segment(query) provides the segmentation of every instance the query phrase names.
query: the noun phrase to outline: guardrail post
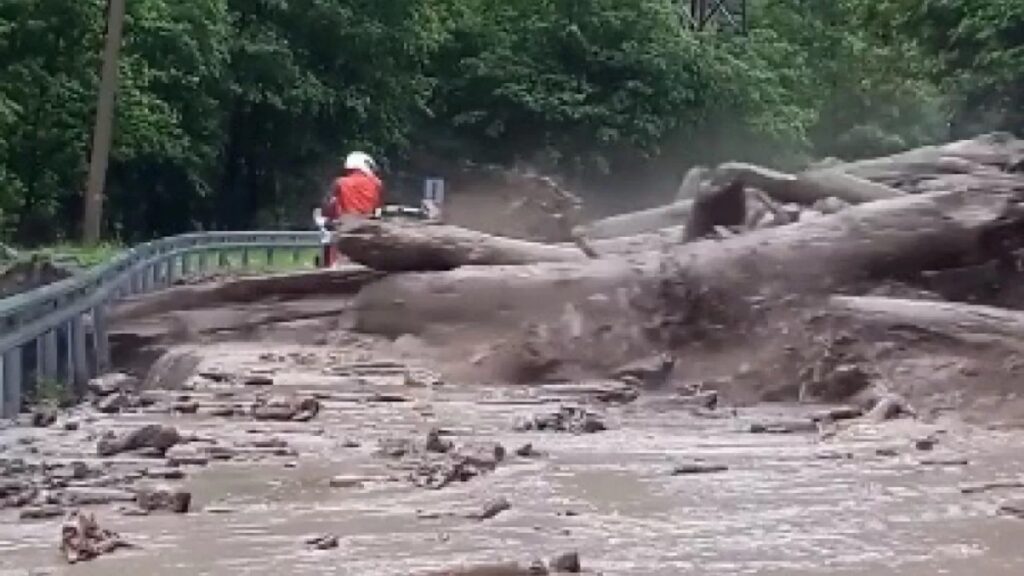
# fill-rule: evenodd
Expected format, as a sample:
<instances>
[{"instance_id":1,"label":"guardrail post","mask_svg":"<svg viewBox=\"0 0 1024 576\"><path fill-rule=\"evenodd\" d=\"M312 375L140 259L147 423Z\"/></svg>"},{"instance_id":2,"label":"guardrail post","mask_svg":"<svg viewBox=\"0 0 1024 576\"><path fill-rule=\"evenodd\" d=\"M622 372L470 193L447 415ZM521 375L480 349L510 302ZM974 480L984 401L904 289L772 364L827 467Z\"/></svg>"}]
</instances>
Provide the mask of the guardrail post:
<instances>
[{"instance_id":1,"label":"guardrail post","mask_svg":"<svg viewBox=\"0 0 1024 576\"><path fill-rule=\"evenodd\" d=\"M70 323L69 335L70 365L71 382L76 396L83 394L90 377L87 349L85 323L81 314L77 314Z\"/></svg>"},{"instance_id":2,"label":"guardrail post","mask_svg":"<svg viewBox=\"0 0 1024 576\"><path fill-rule=\"evenodd\" d=\"M37 347L37 355L36 360L37 370L36 377L37 389L45 381L51 382L57 378L58 374L58 346L57 333L56 329L51 329L36 339Z\"/></svg>"},{"instance_id":3,"label":"guardrail post","mask_svg":"<svg viewBox=\"0 0 1024 576\"><path fill-rule=\"evenodd\" d=\"M267 264L266 268L273 268L275 255L275 249L269 246L266 250L266 264Z\"/></svg>"},{"instance_id":4,"label":"guardrail post","mask_svg":"<svg viewBox=\"0 0 1024 576\"><path fill-rule=\"evenodd\" d=\"M100 303L92 311L93 316L95 365L97 374L102 374L106 372L110 365L110 356L108 326L106 310L106 303Z\"/></svg>"},{"instance_id":5,"label":"guardrail post","mask_svg":"<svg viewBox=\"0 0 1024 576\"><path fill-rule=\"evenodd\" d=\"M130 269L128 273L129 277L128 282L129 292L131 295L135 295L141 292L141 278L139 274L135 271Z\"/></svg>"},{"instance_id":6,"label":"guardrail post","mask_svg":"<svg viewBox=\"0 0 1024 576\"><path fill-rule=\"evenodd\" d=\"M218 267L222 269L228 268L230 264L226 251L222 250L218 250L217 254L218 256Z\"/></svg>"},{"instance_id":7,"label":"guardrail post","mask_svg":"<svg viewBox=\"0 0 1024 576\"><path fill-rule=\"evenodd\" d=\"M209 266L208 257L208 251L204 250L198 253L198 261L199 277L206 277L208 273Z\"/></svg>"},{"instance_id":8,"label":"guardrail post","mask_svg":"<svg viewBox=\"0 0 1024 576\"><path fill-rule=\"evenodd\" d=\"M250 253L248 248L243 248L241 256L241 267L244 269L248 269L250 265Z\"/></svg>"},{"instance_id":9,"label":"guardrail post","mask_svg":"<svg viewBox=\"0 0 1024 576\"><path fill-rule=\"evenodd\" d=\"M21 408L23 384L22 363L22 346L17 346L2 355L2 369L0 369L0 417L13 418L17 416Z\"/></svg>"},{"instance_id":10,"label":"guardrail post","mask_svg":"<svg viewBox=\"0 0 1024 576\"><path fill-rule=\"evenodd\" d=\"M143 291L148 293L152 290L155 282L155 277L156 273L155 270L156 266L152 264L145 266L143 273Z\"/></svg>"},{"instance_id":11,"label":"guardrail post","mask_svg":"<svg viewBox=\"0 0 1024 576\"><path fill-rule=\"evenodd\" d=\"M298 248L294 248L292 251L292 263L296 265L300 263L301 259L301 250Z\"/></svg>"},{"instance_id":12,"label":"guardrail post","mask_svg":"<svg viewBox=\"0 0 1024 576\"><path fill-rule=\"evenodd\" d=\"M187 253L181 255L181 264L182 276L186 279L190 278L193 274L193 270L191 254Z\"/></svg>"}]
</instances>

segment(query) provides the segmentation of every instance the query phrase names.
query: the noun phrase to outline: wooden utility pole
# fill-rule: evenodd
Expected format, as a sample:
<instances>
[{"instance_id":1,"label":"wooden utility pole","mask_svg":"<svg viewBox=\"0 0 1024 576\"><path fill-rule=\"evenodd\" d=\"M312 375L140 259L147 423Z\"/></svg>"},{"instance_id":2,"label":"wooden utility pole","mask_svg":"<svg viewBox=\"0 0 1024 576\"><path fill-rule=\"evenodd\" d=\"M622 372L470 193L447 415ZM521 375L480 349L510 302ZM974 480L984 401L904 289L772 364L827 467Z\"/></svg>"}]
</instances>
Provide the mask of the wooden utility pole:
<instances>
[{"instance_id":1,"label":"wooden utility pole","mask_svg":"<svg viewBox=\"0 0 1024 576\"><path fill-rule=\"evenodd\" d=\"M83 242L88 245L95 245L100 239L105 182L112 137L115 97L118 83L118 62L121 45L125 8L125 0L108 0L106 41L104 51L97 109L87 184L84 200L83 231Z\"/></svg>"}]
</instances>

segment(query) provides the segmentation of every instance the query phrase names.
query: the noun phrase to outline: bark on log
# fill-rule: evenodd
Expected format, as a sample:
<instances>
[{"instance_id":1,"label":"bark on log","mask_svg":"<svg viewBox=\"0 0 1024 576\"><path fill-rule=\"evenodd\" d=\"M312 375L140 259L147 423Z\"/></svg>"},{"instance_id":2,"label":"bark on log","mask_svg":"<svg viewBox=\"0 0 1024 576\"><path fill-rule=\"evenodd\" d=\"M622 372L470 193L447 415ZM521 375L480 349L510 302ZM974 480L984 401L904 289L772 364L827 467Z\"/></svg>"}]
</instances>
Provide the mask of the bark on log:
<instances>
[{"instance_id":1,"label":"bark on log","mask_svg":"<svg viewBox=\"0 0 1024 576\"><path fill-rule=\"evenodd\" d=\"M858 324L888 329L911 330L966 344L985 345L991 344L1008 345L1018 349L1024 347L1024 312L988 306L937 301L904 299L880 297L856 297L834 296L829 299L828 309L832 316L848 319Z\"/></svg>"},{"instance_id":2,"label":"bark on log","mask_svg":"<svg viewBox=\"0 0 1024 576\"><path fill-rule=\"evenodd\" d=\"M442 271L470 265L516 265L543 262L568 262L581 260L588 257L577 247L544 244L496 236L448 225L410 223L402 224L370 220L365 220L344 225L334 236L334 241L342 254L356 262L376 270L393 272L404 271Z\"/></svg>"},{"instance_id":3,"label":"bark on log","mask_svg":"<svg viewBox=\"0 0 1024 576\"><path fill-rule=\"evenodd\" d=\"M970 262L981 258L986 234L998 226L1020 225L1024 219L1014 200L1006 196L969 192L947 192L899 198L859 205L842 212L781 227L765 229L721 241L703 241L677 246L660 258L657 254L636 255L634 262L613 258L577 263L541 264L517 267L464 268L447 272L390 276L365 288L356 298L357 326L364 331L394 334L428 332L431 327L451 328L460 324L506 329L531 319L541 322L565 317L568 305L575 308L573 323L607 322L618 313L622 319L638 294L655 287L667 300L724 296L740 297L766 294L821 293L864 279ZM587 331L589 327L573 327L574 332Z\"/></svg>"}]
</instances>

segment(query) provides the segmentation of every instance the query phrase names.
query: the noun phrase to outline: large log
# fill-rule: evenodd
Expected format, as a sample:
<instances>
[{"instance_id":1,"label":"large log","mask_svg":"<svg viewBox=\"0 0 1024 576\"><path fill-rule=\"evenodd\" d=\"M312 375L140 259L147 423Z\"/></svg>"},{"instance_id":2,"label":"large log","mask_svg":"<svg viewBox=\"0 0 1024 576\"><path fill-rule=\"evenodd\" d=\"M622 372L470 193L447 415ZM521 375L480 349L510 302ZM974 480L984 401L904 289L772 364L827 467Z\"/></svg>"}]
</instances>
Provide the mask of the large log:
<instances>
[{"instance_id":1,"label":"large log","mask_svg":"<svg viewBox=\"0 0 1024 576\"><path fill-rule=\"evenodd\" d=\"M364 220L345 224L334 234L333 239L341 253L353 261L376 270L395 272L400 271L438 271L473 265L517 265L544 262L569 262L585 259L586 255L577 247L544 244L496 236L450 225L413 223L392 223L376 220Z\"/></svg>"},{"instance_id":2,"label":"large log","mask_svg":"<svg viewBox=\"0 0 1024 576\"><path fill-rule=\"evenodd\" d=\"M1007 133L992 133L969 139L937 146L927 146L885 157L857 161L838 165L824 171L839 171L849 175L913 192L921 191L919 184L923 181L939 179L949 175L969 175L983 179L990 175L1019 169L1024 161L1024 142Z\"/></svg>"},{"instance_id":3,"label":"large log","mask_svg":"<svg viewBox=\"0 0 1024 576\"><path fill-rule=\"evenodd\" d=\"M605 328L593 324L613 322L616 314L623 318L636 303L636 297L653 289L675 307L690 298L690 307L722 297L823 293L860 280L982 260L989 232L1002 226L1019 225L1024 220L1015 200L1005 195L958 191L903 197L856 206L842 212L776 228L765 229L719 241L702 241L673 247L664 254L636 254L632 262L617 258L592 261L511 267L464 268L447 272L390 276L365 288L356 298L357 326L366 331L394 334L430 332L432 328L451 330L465 324L504 330L526 321L543 322L564 317L568 306L575 309L574 332ZM593 326L579 328L580 317Z\"/></svg>"},{"instance_id":4,"label":"large log","mask_svg":"<svg viewBox=\"0 0 1024 576\"><path fill-rule=\"evenodd\" d=\"M829 198L837 198L851 204L857 204L902 196L904 192L890 187L848 174L839 169L817 169L794 175L746 163L731 162L720 165L715 171L717 179L739 180L746 185L762 190L777 200L808 205Z\"/></svg>"},{"instance_id":5,"label":"large log","mask_svg":"<svg viewBox=\"0 0 1024 576\"><path fill-rule=\"evenodd\" d=\"M692 199L685 199L666 205L630 213L614 216L596 221L586 226L587 236L593 240L604 239L648 233L662 229L685 224L693 204Z\"/></svg>"},{"instance_id":6,"label":"large log","mask_svg":"<svg viewBox=\"0 0 1024 576\"><path fill-rule=\"evenodd\" d=\"M1024 348L1024 312L989 306L926 300L916 300L881 297L860 297L834 296L829 299L828 310L832 316L846 319L860 325L890 330L910 331L964 344L986 345L990 344L1007 345L1017 349Z\"/></svg>"}]
</instances>

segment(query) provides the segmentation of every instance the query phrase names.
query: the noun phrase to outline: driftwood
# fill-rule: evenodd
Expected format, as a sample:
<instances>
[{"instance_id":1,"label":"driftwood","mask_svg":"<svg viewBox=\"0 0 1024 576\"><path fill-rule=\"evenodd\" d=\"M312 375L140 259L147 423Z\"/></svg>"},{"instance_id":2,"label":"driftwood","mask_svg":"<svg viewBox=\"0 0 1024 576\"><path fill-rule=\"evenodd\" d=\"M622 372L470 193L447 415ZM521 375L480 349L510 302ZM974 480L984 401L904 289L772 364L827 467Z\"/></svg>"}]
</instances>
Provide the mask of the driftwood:
<instances>
[{"instance_id":1,"label":"driftwood","mask_svg":"<svg viewBox=\"0 0 1024 576\"><path fill-rule=\"evenodd\" d=\"M763 191L777 200L808 205L829 198L837 198L851 204L857 204L902 196L905 193L896 189L845 173L838 169L814 170L797 175L789 174L751 164L730 162L722 165L715 170L716 178L742 182L746 185Z\"/></svg>"},{"instance_id":2,"label":"driftwood","mask_svg":"<svg viewBox=\"0 0 1024 576\"><path fill-rule=\"evenodd\" d=\"M580 248L545 244L496 236L448 225L411 223L403 224L371 220L364 220L344 225L333 237L340 252L355 262L382 271L400 271L449 270L466 265L516 265L543 262L577 261L588 257Z\"/></svg>"},{"instance_id":3,"label":"driftwood","mask_svg":"<svg viewBox=\"0 0 1024 576\"><path fill-rule=\"evenodd\" d=\"M841 164L833 168L850 175L904 189L914 191L920 180L939 179L946 175L985 174L1019 170L1024 160L1024 142L1006 133L992 133L968 140L964 140L938 146L923 147L886 157Z\"/></svg>"},{"instance_id":4,"label":"driftwood","mask_svg":"<svg viewBox=\"0 0 1024 576\"><path fill-rule=\"evenodd\" d=\"M566 318L574 333L586 333L587 323L626 318L636 295L654 287L666 298L737 296L780 294L824 293L852 282L915 270L940 268L982 259L988 233L997 227L1024 222L1015 200L1003 195L956 191L904 197L856 206L839 213L776 228L764 229L720 241L703 241L673 247L664 254L636 254L631 262L620 258L511 267L468 267L447 272L390 276L365 288L356 298L357 326L365 331L392 333L427 333L431 327L449 327L462 323L509 328L531 319L541 322Z\"/></svg>"},{"instance_id":5,"label":"driftwood","mask_svg":"<svg viewBox=\"0 0 1024 576\"><path fill-rule=\"evenodd\" d=\"M685 223L693 204L692 200L688 199L674 202L670 204L635 212L614 216L593 222L586 227L588 237L595 240L641 234L675 226L679 226Z\"/></svg>"},{"instance_id":6,"label":"driftwood","mask_svg":"<svg viewBox=\"0 0 1024 576\"><path fill-rule=\"evenodd\" d=\"M1024 348L1024 312L988 306L938 301L904 299L880 297L856 297L834 296L829 299L828 308L831 316L849 319L858 324L890 330L910 331L966 344L992 344L1009 345L1016 349Z\"/></svg>"}]
</instances>

